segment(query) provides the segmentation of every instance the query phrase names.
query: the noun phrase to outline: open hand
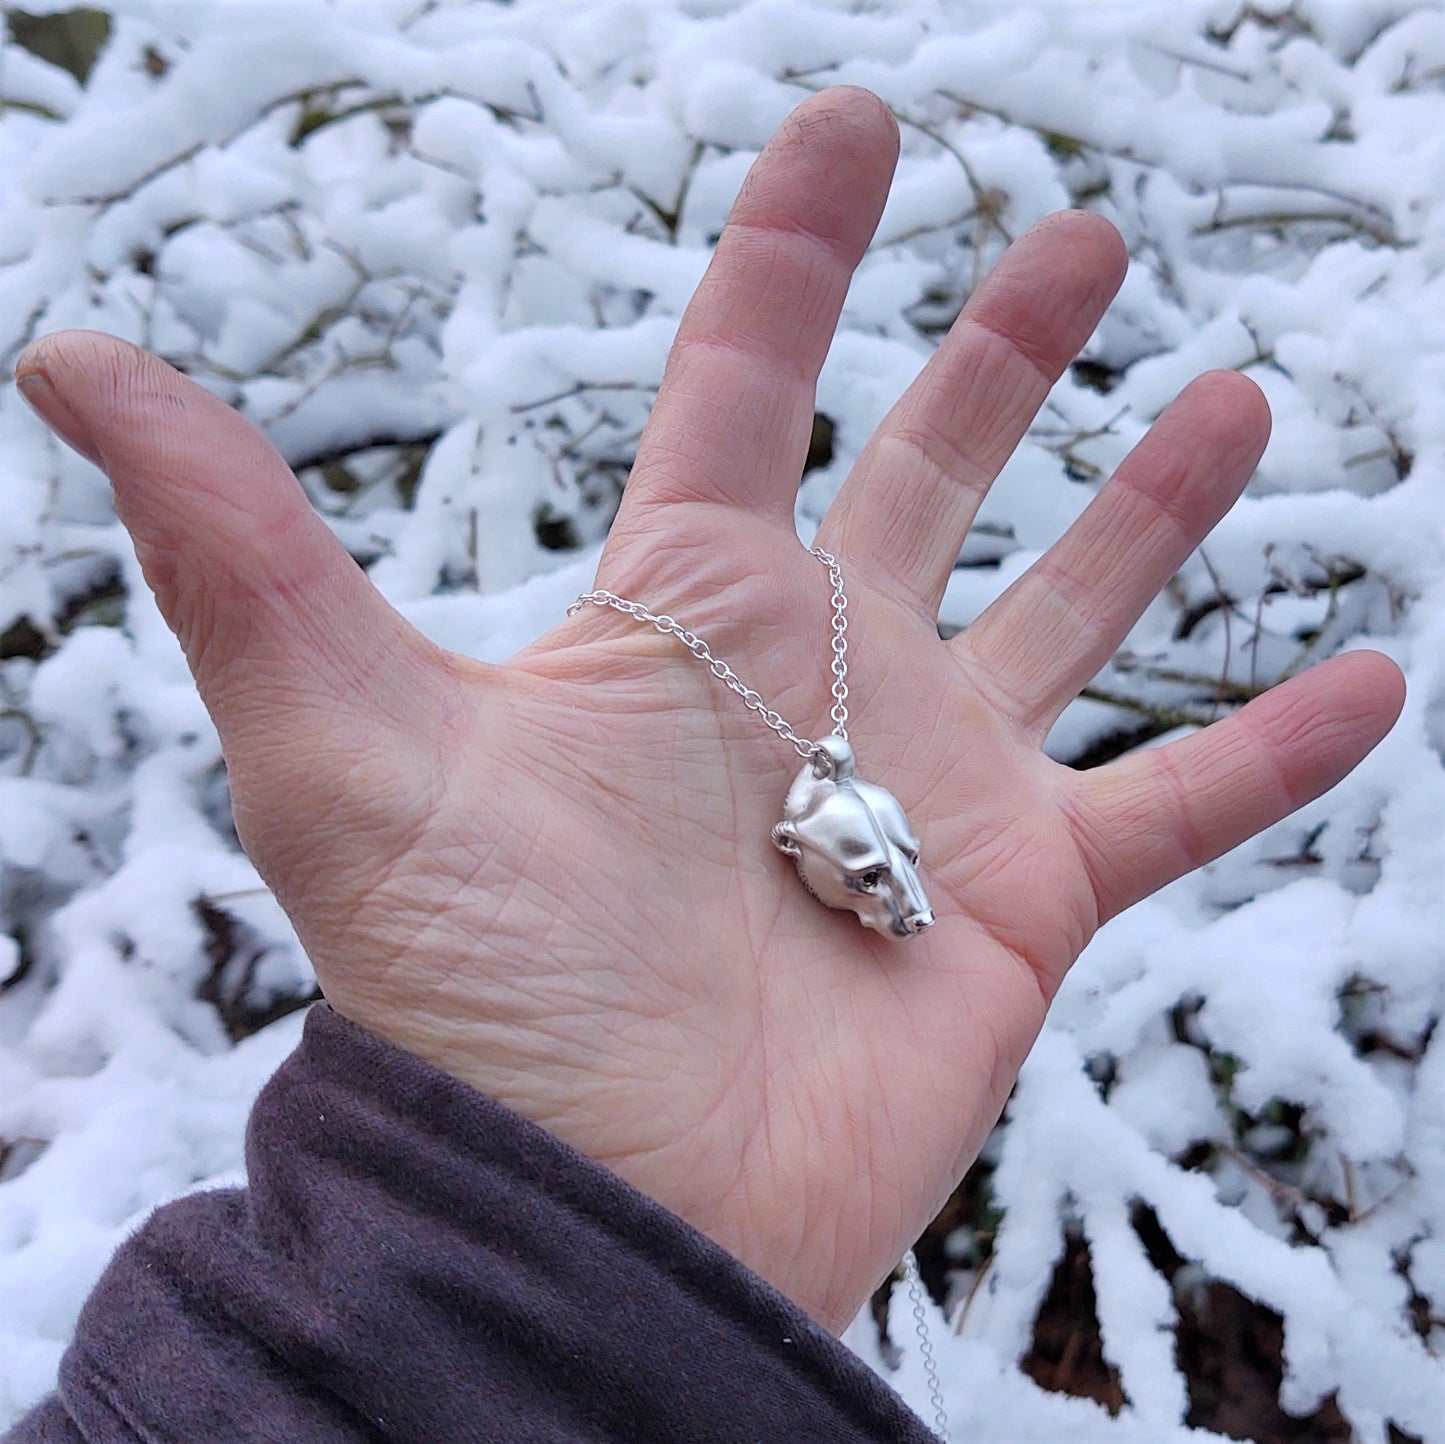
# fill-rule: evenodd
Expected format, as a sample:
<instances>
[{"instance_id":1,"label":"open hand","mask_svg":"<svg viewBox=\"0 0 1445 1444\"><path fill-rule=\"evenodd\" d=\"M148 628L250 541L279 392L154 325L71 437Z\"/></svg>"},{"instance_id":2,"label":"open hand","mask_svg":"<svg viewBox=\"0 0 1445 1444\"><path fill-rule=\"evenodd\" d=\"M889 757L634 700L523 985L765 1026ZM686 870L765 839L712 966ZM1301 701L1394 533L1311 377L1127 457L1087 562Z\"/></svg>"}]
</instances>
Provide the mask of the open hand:
<instances>
[{"instance_id":1,"label":"open hand","mask_svg":"<svg viewBox=\"0 0 1445 1444\"><path fill-rule=\"evenodd\" d=\"M1080 775L1042 756L1043 735L1245 485L1265 444L1268 410L1254 385L1231 372L1201 377L1170 407L1064 538L967 631L945 644L935 628L939 600L979 500L1118 287L1127 261L1119 237L1098 217L1068 213L1041 223L1011 248L861 456L817 537L841 562L849 594L850 730L861 773L895 793L922 839L923 872L937 924L902 943L819 906L768 840L800 758L674 640L615 612L588 607L499 668L441 652L397 617L338 544L269 443L224 404L144 352L96 333L64 333L35 343L18 367L27 396L59 432L107 469L145 570L222 734L242 842L290 915L335 1009L501 1100L615 1170L726 1247L831 1328L840 1330L945 1198L984 1141L1066 970L1104 919L1275 821L1339 780L1385 733L1401 706L1402 678L1386 658L1356 651L1284 684L1208 730ZM793 503L814 413L814 387L849 281L880 214L897 149L892 118L865 92L838 88L802 105L756 163L685 319L599 570L598 585L680 619L806 737L830 730L828 573L797 542Z\"/></svg>"}]
</instances>

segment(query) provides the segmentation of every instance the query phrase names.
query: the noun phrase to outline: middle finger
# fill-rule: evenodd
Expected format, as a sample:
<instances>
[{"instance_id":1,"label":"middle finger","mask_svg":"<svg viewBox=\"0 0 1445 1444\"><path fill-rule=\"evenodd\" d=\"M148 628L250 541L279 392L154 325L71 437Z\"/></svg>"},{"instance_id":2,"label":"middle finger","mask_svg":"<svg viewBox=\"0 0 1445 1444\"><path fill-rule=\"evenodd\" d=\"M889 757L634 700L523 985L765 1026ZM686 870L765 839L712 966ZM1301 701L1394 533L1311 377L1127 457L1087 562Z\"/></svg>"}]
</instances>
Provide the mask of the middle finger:
<instances>
[{"instance_id":1,"label":"middle finger","mask_svg":"<svg viewBox=\"0 0 1445 1444\"><path fill-rule=\"evenodd\" d=\"M1013 244L974 294L941 346L868 442L823 523L818 540L881 589L934 617L966 534L984 494L1022 438L1053 384L1090 336L1122 281L1128 256L1118 232L1098 215L1067 211L1040 222Z\"/></svg>"}]
</instances>

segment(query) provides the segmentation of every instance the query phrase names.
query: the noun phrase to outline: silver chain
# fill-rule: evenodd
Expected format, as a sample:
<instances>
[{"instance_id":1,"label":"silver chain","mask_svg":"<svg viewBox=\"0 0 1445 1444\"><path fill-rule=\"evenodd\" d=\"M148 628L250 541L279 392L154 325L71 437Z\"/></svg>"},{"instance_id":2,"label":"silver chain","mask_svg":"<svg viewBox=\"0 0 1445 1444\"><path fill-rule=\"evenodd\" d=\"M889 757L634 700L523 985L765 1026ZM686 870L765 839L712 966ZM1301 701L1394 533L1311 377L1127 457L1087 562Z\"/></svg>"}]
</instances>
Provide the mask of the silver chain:
<instances>
[{"instance_id":1,"label":"silver chain","mask_svg":"<svg viewBox=\"0 0 1445 1444\"><path fill-rule=\"evenodd\" d=\"M902 1266L912 1305L915 1327L920 1342L920 1351L935 1417L933 1431L940 1440L947 1441L949 1437L947 1415L942 1394L940 1379L925 1312L923 1287L915 1253L909 1248L902 1257Z\"/></svg>"},{"instance_id":2,"label":"silver chain","mask_svg":"<svg viewBox=\"0 0 1445 1444\"><path fill-rule=\"evenodd\" d=\"M570 617L589 604L610 608L649 624L664 634L674 636L770 728L786 741L804 758L810 760L822 751L816 742L800 736L776 710L768 706L760 694L746 685L726 662L715 656L703 639L668 614L655 614L640 603L623 598L604 588L583 593L566 610ZM848 702L847 669L847 600L841 568L833 555L817 546L808 551L828 568L832 589L832 707L833 735L847 741ZM902 1265L909 1289L924 1369L935 1414L934 1432L940 1440L948 1440L948 1424L935 1357L927 1325L921 1280L915 1255L911 1249L903 1254Z\"/></svg>"},{"instance_id":3,"label":"silver chain","mask_svg":"<svg viewBox=\"0 0 1445 1444\"><path fill-rule=\"evenodd\" d=\"M777 711L767 705L761 695L744 683L727 663L716 657L702 638L667 614L655 614L638 602L627 600L604 588L584 593L566 609L568 617L574 615L587 603L608 607L648 623L661 632L678 638L695 658L705 663L714 675L741 698L747 708L757 713L765 724L793 746L801 757L810 760L821 751L816 742L800 736ZM828 568L832 588L832 707L833 735L847 741L847 600L841 569L834 555L814 546L808 551Z\"/></svg>"}]
</instances>

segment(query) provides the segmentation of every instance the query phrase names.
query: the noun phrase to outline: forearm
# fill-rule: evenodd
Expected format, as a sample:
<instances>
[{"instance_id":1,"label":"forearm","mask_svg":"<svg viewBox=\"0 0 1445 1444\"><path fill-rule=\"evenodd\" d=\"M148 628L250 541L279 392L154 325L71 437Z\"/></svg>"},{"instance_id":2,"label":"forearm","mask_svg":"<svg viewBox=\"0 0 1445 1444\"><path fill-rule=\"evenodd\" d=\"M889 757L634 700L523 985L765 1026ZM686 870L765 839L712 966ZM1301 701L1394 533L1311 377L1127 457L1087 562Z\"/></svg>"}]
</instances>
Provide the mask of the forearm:
<instances>
[{"instance_id":1,"label":"forearm","mask_svg":"<svg viewBox=\"0 0 1445 1444\"><path fill-rule=\"evenodd\" d=\"M404 1441L750 1440L925 1441L928 1432L863 1365L796 1308L715 1245L604 1169L461 1083L362 1031L323 1006L313 1011L302 1043L257 1100L248 1137L249 1188L196 1194L163 1208L120 1251L88 1303L61 1371L60 1394L19 1425L7 1444L142 1439Z\"/></svg>"}]
</instances>

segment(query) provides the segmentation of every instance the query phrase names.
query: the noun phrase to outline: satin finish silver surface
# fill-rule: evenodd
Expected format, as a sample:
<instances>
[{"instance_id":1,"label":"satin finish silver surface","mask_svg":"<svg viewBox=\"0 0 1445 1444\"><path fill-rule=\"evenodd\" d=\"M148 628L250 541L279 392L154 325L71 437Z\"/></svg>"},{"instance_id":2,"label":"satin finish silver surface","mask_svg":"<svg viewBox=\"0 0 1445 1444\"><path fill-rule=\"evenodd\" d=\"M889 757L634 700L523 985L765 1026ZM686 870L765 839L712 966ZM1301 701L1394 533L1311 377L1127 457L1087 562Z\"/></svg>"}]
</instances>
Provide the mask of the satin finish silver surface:
<instances>
[{"instance_id":1,"label":"satin finish silver surface","mask_svg":"<svg viewBox=\"0 0 1445 1444\"><path fill-rule=\"evenodd\" d=\"M852 746L844 739L832 736L817 741L818 751L796 778L785 799L783 819L771 831L774 844L795 862L806 888L826 906L853 911L867 928L899 938L911 937L933 925L934 917L918 873L919 844L902 807L890 792L857 776Z\"/></svg>"}]
</instances>

